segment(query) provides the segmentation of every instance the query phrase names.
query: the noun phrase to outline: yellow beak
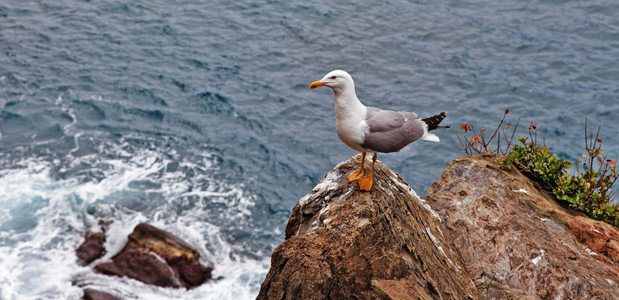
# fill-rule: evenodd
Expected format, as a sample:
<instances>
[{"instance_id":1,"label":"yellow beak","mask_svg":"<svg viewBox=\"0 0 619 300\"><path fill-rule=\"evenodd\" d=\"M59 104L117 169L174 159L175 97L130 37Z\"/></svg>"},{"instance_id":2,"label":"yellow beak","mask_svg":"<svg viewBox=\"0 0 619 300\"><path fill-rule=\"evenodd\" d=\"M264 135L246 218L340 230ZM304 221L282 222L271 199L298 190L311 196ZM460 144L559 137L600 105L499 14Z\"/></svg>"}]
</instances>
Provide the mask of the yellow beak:
<instances>
[{"instance_id":1,"label":"yellow beak","mask_svg":"<svg viewBox=\"0 0 619 300\"><path fill-rule=\"evenodd\" d=\"M312 83L311 83L309 87L311 89L317 88L318 87L323 86L327 83L326 82L316 81Z\"/></svg>"}]
</instances>

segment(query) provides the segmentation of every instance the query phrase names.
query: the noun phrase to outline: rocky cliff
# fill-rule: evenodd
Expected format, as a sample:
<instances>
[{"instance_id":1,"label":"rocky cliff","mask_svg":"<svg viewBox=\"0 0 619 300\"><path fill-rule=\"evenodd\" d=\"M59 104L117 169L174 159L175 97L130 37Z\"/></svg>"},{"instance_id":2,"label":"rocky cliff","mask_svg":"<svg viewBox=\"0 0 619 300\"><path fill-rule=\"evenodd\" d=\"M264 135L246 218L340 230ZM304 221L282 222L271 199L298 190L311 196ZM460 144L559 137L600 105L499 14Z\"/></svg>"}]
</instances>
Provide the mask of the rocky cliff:
<instances>
[{"instance_id":1,"label":"rocky cliff","mask_svg":"<svg viewBox=\"0 0 619 300\"><path fill-rule=\"evenodd\" d=\"M492 287L488 292L491 299L508 296L523 299L619 299L619 230L611 225L594 220L561 206L547 193L537 190L527 178L515 169L507 170L496 163L497 156L492 153L479 156L463 157L448 164L440 179L434 182L424 197L441 218L441 227L449 242L449 247L463 258L466 267L479 287L494 278Z\"/></svg>"},{"instance_id":2,"label":"rocky cliff","mask_svg":"<svg viewBox=\"0 0 619 300\"><path fill-rule=\"evenodd\" d=\"M346 177L359 163L359 155L340 164L295 206L286 229L285 240L273 253L271 269L262 285L258 299L476 299L480 298L561 299L619 299L617 255L619 249L617 228L587 218L558 205L551 197L537 190L528 179L514 169L506 170L497 165L493 154L457 159L448 165L441 178L432 185L424 199L420 199L400 177L380 162L376 164L374 186L370 192L361 192L355 183L348 183Z\"/></svg>"},{"instance_id":3,"label":"rocky cliff","mask_svg":"<svg viewBox=\"0 0 619 300\"><path fill-rule=\"evenodd\" d=\"M475 299L479 296L461 259L448 248L449 242L440 227L440 217L396 174L380 162L376 163L374 185L370 192L360 191L356 183L349 183L345 178L359 163L359 155L335 167L308 196L304 196L295 207L286 228L285 241L273 252L271 268L262 286L257 299Z\"/></svg>"}]
</instances>

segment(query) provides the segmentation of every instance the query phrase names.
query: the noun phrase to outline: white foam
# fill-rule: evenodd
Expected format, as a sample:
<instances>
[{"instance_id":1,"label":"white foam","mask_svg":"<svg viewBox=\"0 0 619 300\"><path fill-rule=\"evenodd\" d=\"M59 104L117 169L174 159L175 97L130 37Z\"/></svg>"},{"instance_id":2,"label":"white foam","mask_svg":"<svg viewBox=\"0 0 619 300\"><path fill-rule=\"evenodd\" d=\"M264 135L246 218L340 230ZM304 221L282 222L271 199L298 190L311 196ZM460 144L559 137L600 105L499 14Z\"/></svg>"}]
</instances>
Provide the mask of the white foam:
<instances>
[{"instance_id":1,"label":"white foam","mask_svg":"<svg viewBox=\"0 0 619 300\"><path fill-rule=\"evenodd\" d=\"M63 200L61 196L48 193L59 185L49 179L48 169L37 164L28 164L28 169L4 170L0 173L0 209L2 217L0 231L0 258L0 270L0 283L2 287L0 299L26 299L30 297L55 298L54 295L63 295L59 298L77 298L82 292L71 284L71 273L80 268L76 263L74 251L79 239L76 228L82 227L76 216L70 213L72 203Z\"/></svg>"},{"instance_id":2,"label":"white foam","mask_svg":"<svg viewBox=\"0 0 619 300\"><path fill-rule=\"evenodd\" d=\"M218 216L228 224L242 225L246 223L254 203L253 197L245 193L242 185L229 185L209 178L210 158L207 153L194 162L180 161L178 171L172 172L166 171L170 153L161 154L151 149L122 155L123 145L105 145L105 151L113 150L118 158L101 161L96 156L84 156L74 159L71 164L60 170L61 174L83 163L90 165L106 165L101 170L106 173L101 180L84 180L78 176L66 179L54 178L50 173L60 161L49 162L35 159L25 160L19 163L23 168L0 170L0 270L0 299L81 299L83 287L90 287L131 299L254 299L270 264L270 253L253 253L248 256L244 245L231 243L219 226L209 223L204 214L212 203L224 203L227 208ZM94 273L91 266L79 266L74 251L83 240L85 231L100 231L97 222L101 219L113 221L106 232L107 239L105 245L107 254L97 262L108 260L120 251L134 227L141 222L147 222L178 235L199 250L205 264L209 261L214 265L213 277L218 279L191 290L152 287L130 279L105 276ZM153 182L157 184L143 188L132 186L132 182ZM193 168L195 175L189 178L182 172L183 168ZM192 208L177 212L176 207L190 204ZM133 193L143 198L132 202Z\"/></svg>"}]
</instances>

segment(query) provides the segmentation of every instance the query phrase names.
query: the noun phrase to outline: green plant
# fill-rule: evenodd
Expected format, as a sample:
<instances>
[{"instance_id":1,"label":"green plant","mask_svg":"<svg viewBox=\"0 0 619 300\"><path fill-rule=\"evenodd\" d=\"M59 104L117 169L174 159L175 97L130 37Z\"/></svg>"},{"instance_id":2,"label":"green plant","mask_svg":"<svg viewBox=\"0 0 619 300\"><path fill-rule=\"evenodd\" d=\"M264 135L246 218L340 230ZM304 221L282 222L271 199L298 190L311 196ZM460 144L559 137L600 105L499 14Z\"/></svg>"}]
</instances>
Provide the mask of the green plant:
<instances>
[{"instance_id":1,"label":"green plant","mask_svg":"<svg viewBox=\"0 0 619 300\"><path fill-rule=\"evenodd\" d=\"M492 284L495 278L494 274L491 279L488 282L488 278L486 273L482 271L482 275L484 279L483 286L485 293L483 296L484 299L489 299L489 292Z\"/></svg>"},{"instance_id":2,"label":"green plant","mask_svg":"<svg viewBox=\"0 0 619 300\"><path fill-rule=\"evenodd\" d=\"M482 289L484 290L484 293L481 298L486 300L489 299L489 293L493 283L496 278L494 274L488 281L488 274L484 271L483 266L481 266L481 270L482 270L481 276L483 277ZM498 294L496 300L500 300L503 294L503 285L502 282L499 288ZM511 300L514 298L509 297L505 292L504 296L506 300Z\"/></svg>"},{"instance_id":3,"label":"green plant","mask_svg":"<svg viewBox=\"0 0 619 300\"><path fill-rule=\"evenodd\" d=\"M595 136L587 133L587 126L585 121L585 140L587 155L583 155L583 171L578 166L577 175L573 176L569 175L568 170L572 167L571 163L553 155L544 144L543 148L537 141L536 127L532 122L529 128L529 138L523 137L518 138L522 145L515 145L500 163L508 166L514 165L533 181L537 187L552 193L559 201L563 201L573 208L583 212L593 219L604 221L619 228L619 207L614 201L615 192L613 192L612 187L619 177L616 168L616 160L611 160L606 157L601 150L602 140L599 136L600 126Z\"/></svg>"},{"instance_id":4,"label":"green plant","mask_svg":"<svg viewBox=\"0 0 619 300\"><path fill-rule=\"evenodd\" d=\"M568 172L572 167L572 163L555 156L546 145L541 146L537 139L537 126L531 121L528 137L518 137L520 144L511 145L516 130L520 121L520 116L511 132L507 131L511 125L503 126L509 110L505 110L503 117L491 137L486 139L486 131L483 127L478 134L471 124L463 124L461 128L464 132L463 138L458 137L463 151L469 155L490 151L505 156L496 162L508 167L515 166L524 174L531 179L536 186L553 194L557 200L575 209L583 212L593 219L604 221L619 228L619 206L615 200L617 191L612 188L619 178L616 166L617 158L611 160L601 151L603 140L599 137L601 124L595 134L589 133L587 125L587 119L585 119L585 146L586 154L583 154L583 163L576 162L576 174L572 176ZM472 133L472 138L466 135ZM504 144L501 148L501 140Z\"/></svg>"},{"instance_id":5,"label":"green plant","mask_svg":"<svg viewBox=\"0 0 619 300\"><path fill-rule=\"evenodd\" d=\"M547 146L542 147L535 141L529 142L527 137L520 137L518 138L522 145L514 145L511 152L507 154L501 163L505 165L514 165L528 177L532 179L535 185L547 191L551 192L559 186L560 179L568 175L567 171L573 164L555 156L548 150Z\"/></svg>"},{"instance_id":6,"label":"green plant","mask_svg":"<svg viewBox=\"0 0 619 300\"><path fill-rule=\"evenodd\" d=\"M616 168L616 160L609 159L603 152L601 148L603 142L599 135L601 127L599 125L595 135L588 133L587 126L587 121L585 118L585 148L588 153L583 155L582 171L577 163L577 170L578 176L573 176L562 178L557 189L554 192L557 199L569 202L571 207L583 211L592 218L598 220L602 220L619 228L619 206L614 200L617 192L611 188L619 178L619 173Z\"/></svg>"}]
</instances>

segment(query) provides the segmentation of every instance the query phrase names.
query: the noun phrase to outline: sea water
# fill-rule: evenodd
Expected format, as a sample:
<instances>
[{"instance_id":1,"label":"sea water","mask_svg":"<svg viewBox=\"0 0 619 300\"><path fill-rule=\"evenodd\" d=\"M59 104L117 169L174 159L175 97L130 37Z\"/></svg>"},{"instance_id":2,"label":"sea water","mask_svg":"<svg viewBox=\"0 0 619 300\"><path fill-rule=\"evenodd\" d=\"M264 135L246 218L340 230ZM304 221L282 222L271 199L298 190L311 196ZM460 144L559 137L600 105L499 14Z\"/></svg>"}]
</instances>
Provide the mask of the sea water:
<instances>
[{"instance_id":1,"label":"sea water","mask_svg":"<svg viewBox=\"0 0 619 300\"><path fill-rule=\"evenodd\" d=\"M335 135L332 91L326 88L308 90L308 84L334 69L348 70L356 81L357 94L366 105L416 112L423 117L446 110L452 130L437 131L442 143L417 142L398 153L379 155L379 159L396 171L422 196L448 162L462 155L457 137L463 122L492 131L507 107L511 110L507 122L513 126L518 115L522 115L519 135L526 135L531 120L537 125L539 138L561 157L575 162L584 152L584 121L587 116L591 130L602 124L603 150L613 158L619 151L619 4L615 1L357 1L348 4L331 1L7 1L0 2L0 271L0 299L80 299L83 287L103 290L126 299L254 299L268 270L272 251L281 243L291 208L336 165L354 154ZM100 222L108 224L105 256L95 263L107 261L122 248L134 226L143 221L181 236L199 251L204 264L214 266L214 280L192 290L151 287L131 279L105 276L77 263L75 252L87 231L101 231Z\"/></svg>"}]
</instances>

